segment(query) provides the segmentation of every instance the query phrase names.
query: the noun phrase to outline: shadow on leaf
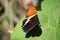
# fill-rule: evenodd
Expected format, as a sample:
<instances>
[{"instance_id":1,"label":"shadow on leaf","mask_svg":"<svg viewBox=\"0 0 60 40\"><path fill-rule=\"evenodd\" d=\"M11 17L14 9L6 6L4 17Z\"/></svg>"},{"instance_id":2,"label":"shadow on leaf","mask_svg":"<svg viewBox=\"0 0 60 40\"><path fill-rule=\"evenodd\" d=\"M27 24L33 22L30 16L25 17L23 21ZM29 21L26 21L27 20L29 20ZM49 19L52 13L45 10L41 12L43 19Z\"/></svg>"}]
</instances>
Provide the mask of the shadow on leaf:
<instances>
[{"instance_id":1,"label":"shadow on leaf","mask_svg":"<svg viewBox=\"0 0 60 40\"><path fill-rule=\"evenodd\" d=\"M41 30L40 26L36 26L36 27L31 30L31 31L26 34L25 38L28 38L32 36L33 37L39 37L42 33L42 28Z\"/></svg>"}]
</instances>

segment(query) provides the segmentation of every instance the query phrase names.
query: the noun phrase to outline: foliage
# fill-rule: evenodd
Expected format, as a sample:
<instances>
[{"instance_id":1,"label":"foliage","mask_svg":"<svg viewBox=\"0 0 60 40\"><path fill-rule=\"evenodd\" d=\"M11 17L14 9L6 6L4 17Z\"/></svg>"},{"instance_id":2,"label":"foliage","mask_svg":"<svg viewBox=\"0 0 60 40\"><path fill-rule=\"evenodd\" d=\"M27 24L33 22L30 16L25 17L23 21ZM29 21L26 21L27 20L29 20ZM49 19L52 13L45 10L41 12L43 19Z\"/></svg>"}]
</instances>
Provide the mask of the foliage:
<instances>
[{"instance_id":1,"label":"foliage","mask_svg":"<svg viewBox=\"0 0 60 40\"><path fill-rule=\"evenodd\" d=\"M42 2L42 11L38 11L38 15L41 25L42 31L42 35L38 37L35 37L25 38L25 31L24 33L21 27L22 23L22 22L25 18L25 17L20 20L17 25L11 37L11 40L60 40L60 0L44 0L44 2Z\"/></svg>"}]
</instances>

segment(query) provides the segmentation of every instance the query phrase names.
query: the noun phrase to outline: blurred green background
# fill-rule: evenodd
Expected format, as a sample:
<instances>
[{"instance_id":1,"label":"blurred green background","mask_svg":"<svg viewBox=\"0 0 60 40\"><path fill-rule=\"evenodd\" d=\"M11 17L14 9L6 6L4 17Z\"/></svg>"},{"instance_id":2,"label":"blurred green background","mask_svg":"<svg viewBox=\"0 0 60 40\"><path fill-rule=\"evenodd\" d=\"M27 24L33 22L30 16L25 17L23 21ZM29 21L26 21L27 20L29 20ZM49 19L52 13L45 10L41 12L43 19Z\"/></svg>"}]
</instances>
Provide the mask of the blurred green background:
<instances>
[{"instance_id":1,"label":"blurred green background","mask_svg":"<svg viewBox=\"0 0 60 40\"><path fill-rule=\"evenodd\" d=\"M21 25L22 27L22 23L25 18L24 16L18 23L15 28L13 33L11 35L11 40L60 40L60 0L45 0L43 1L41 7L42 5L42 11L36 11L38 12L38 16L41 24L42 32L41 36L37 37L35 37L25 38L25 34L27 33L23 32Z\"/></svg>"}]
</instances>

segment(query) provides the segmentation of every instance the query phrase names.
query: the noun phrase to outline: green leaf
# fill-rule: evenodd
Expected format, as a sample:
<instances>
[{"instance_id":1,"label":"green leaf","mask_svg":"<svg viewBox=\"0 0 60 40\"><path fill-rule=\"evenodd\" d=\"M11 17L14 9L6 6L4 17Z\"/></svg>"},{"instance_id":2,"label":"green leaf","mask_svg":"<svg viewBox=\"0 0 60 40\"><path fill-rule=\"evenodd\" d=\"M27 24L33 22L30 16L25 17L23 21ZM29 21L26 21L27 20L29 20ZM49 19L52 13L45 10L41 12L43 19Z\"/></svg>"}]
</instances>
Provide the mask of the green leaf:
<instances>
[{"instance_id":1,"label":"green leaf","mask_svg":"<svg viewBox=\"0 0 60 40\"><path fill-rule=\"evenodd\" d=\"M23 32L21 25L22 25L22 21L26 18L25 17L20 20L17 25L15 29L14 30L13 34L11 36L11 40L60 40L60 0L44 0L42 3L42 11L38 11L38 16L41 24L42 32L41 36L37 37L35 37L25 38L25 34L27 33Z\"/></svg>"}]
</instances>

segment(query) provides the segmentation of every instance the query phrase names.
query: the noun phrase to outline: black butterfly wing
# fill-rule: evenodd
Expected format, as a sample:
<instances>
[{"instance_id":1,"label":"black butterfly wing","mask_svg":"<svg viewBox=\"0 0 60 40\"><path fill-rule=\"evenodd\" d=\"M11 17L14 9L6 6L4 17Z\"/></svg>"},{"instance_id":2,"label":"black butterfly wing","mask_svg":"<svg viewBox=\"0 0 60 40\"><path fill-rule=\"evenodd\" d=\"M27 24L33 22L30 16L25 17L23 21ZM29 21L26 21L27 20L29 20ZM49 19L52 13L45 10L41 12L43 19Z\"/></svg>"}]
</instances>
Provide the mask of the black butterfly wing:
<instances>
[{"instance_id":1,"label":"black butterfly wing","mask_svg":"<svg viewBox=\"0 0 60 40\"><path fill-rule=\"evenodd\" d=\"M25 32L27 33L33 29L35 27L37 26L35 25L39 25L39 23L38 16L36 14L35 16L31 18L29 22L23 27L23 26L22 27ZM23 22L23 24L21 24L24 25L27 20L26 18Z\"/></svg>"}]
</instances>

